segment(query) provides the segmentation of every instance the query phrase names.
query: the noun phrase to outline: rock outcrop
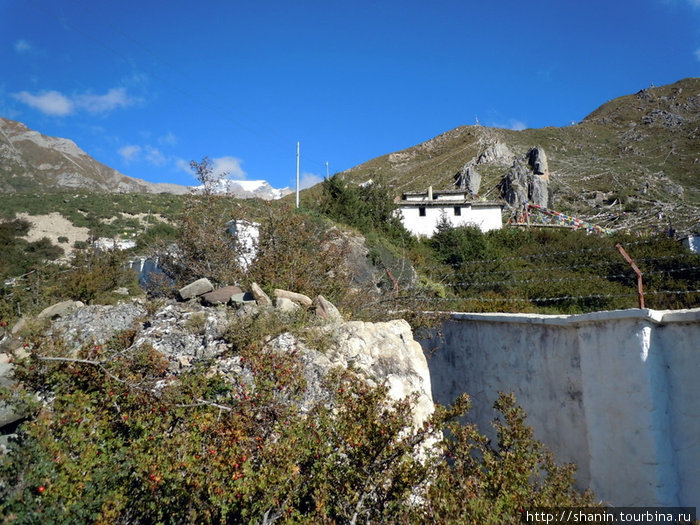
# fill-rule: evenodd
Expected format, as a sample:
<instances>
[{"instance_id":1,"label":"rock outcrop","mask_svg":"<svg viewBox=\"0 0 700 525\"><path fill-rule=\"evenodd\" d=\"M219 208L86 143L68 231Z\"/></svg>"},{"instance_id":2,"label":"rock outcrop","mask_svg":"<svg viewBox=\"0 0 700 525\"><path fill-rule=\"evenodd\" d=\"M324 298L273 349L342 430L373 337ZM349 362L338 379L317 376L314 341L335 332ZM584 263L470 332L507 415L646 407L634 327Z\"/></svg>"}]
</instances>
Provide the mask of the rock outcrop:
<instances>
[{"instance_id":1,"label":"rock outcrop","mask_svg":"<svg viewBox=\"0 0 700 525\"><path fill-rule=\"evenodd\" d=\"M504 165L510 164L515 156L504 142L496 141L496 142L488 146L478 158L476 164L479 165L490 163L494 163Z\"/></svg>"},{"instance_id":2,"label":"rock outcrop","mask_svg":"<svg viewBox=\"0 0 700 525\"><path fill-rule=\"evenodd\" d=\"M499 184L499 189L503 198L513 207L517 209L527 203L534 204L546 208L551 207L550 176L546 154L542 148L538 146L530 149L523 158L514 160L512 165Z\"/></svg>"},{"instance_id":3,"label":"rock outcrop","mask_svg":"<svg viewBox=\"0 0 700 525\"><path fill-rule=\"evenodd\" d=\"M474 167L473 161L469 161L464 165L456 176L456 185L461 189L469 191L474 196L478 195L481 183L481 176Z\"/></svg>"},{"instance_id":4,"label":"rock outcrop","mask_svg":"<svg viewBox=\"0 0 700 525\"><path fill-rule=\"evenodd\" d=\"M429 371L421 346L416 342L406 321L398 320L380 323L344 322L341 314L331 302L319 295L314 301L304 295L278 289L275 307L254 298L237 308L208 307L209 301L167 301L150 314L143 300L135 299L115 305L78 306L53 321L46 335L63 340L69 354L75 356L83 346L103 345L119 333L128 346L123 353L149 345L167 359L168 381L176 381L179 374L198 364L207 364L210 374L217 374L236 385L253 386L252 371L236 352L230 340L230 330L243 329L259 315L277 315L281 322L289 322L292 327L297 315L313 306L317 319L304 329L316 332L324 348L315 348L307 342L312 339L287 332L268 340L262 338L266 351L294 353L301 361L308 388L300 401L289 400L305 410L327 398L328 393L324 392L323 379L336 367L351 369L371 385L386 384L391 398L400 399L415 395L414 425L419 426L433 411ZM12 425L23 417L4 404L0 409L0 435L6 430L13 431ZM13 365L7 358L0 368L0 380L10 376Z\"/></svg>"}]
</instances>

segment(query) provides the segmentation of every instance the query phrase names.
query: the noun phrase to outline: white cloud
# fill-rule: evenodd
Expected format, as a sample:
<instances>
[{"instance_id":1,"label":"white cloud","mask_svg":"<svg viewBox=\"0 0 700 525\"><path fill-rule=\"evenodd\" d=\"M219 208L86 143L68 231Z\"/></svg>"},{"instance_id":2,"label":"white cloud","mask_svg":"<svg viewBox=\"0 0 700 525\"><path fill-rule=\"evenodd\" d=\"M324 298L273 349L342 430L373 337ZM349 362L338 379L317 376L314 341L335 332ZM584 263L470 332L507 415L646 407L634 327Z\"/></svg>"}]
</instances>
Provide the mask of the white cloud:
<instances>
[{"instance_id":1,"label":"white cloud","mask_svg":"<svg viewBox=\"0 0 700 525\"><path fill-rule=\"evenodd\" d=\"M74 98L76 105L85 110L91 113L105 113L121 107L126 107L133 104L135 100L129 97L125 88L112 88L106 94L102 95L87 94L77 95Z\"/></svg>"},{"instance_id":2,"label":"white cloud","mask_svg":"<svg viewBox=\"0 0 700 525\"><path fill-rule=\"evenodd\" d=\"M225 157L212 158L210 159L215 175L220 177L225 175L227 179L238 180L247 180L247 174L241 167L243 160L232 156L223 156ZM174 163L179 170L187 173L194 178L194 173L190 167L190 162L183 159L176 159Z\"/></svg>"},{"instance_id":3,"label":"white cloud","mask_svg":"<svg viewBox=\"0 0 700 525\"><path fill-rule=\"evenodd\" d=\"M128 95L125 88L113 88L103 95L96 95L91 93L77 94L69 97L55 90L43 91L36 95L25 91L12 95L18 100L33 108L38 110L47 115L58 116L64 116L73 113L77 110L83 110L93 114L106 113L118 108L133 105L137 100Z\"/></svg>"},{"instance_id":4,"label":"white cloud","mask_svg":"<svg viewBox=\"0 0 700 525\"><path fill-rule=\"evenodd\" d=\"M29 41L22 39L18 39L14 44L14 48L17 53L24 53L29 52L33 50L33 48L32 44L28 42Z\"/></svg>"},{"instance_id":5,"label":"white cloud","mask_svg":"<svg viewBox=\"0 0 700 525\"><path fill-rule=\"evenodd\" d=\"M243 180L247 178L247 173L242 169L241 165L243 161L238 158L230 156L223 156L225 157L211 158L215 175L220 176L226 174L229 179L238 180Z\"/></svg>"},{"instance_id":6,"label":"white cloud","mask_svg":"<svg viewBox=\"0 0 700 525\"><path fill-rule=\"evenodd\" d=\"M189 162L183 159L176 159L174 163L176 168L191 175L193 175L193 173L189 165Z\"/></svg>"},{"instance_id":7,"label":"white cloud","mask_svg":"<svg viewBox=\"0 0 700 525\"><path fill-rule=\"evenodd\" d=\"M64 116L70 114L74 111L74 103L64 95L57 91L48 91L42 92L38 95L34 95L26 91L23 91L12 95L18 100L33 108L38 110L45 114L55 116Z\"/></svg>"},{"instance_id":8,"label":"white cloud","mask_svg":"<svg viewBox=\"0 0 700 525\"><path fill-rule=\"evenodd\" d=\"M158 149L149 145L145 146L145 157L147 161L151 164L155 166L162 166L167 163L167 159L165 155Z\"/></svg>"},{"instance_id":9,"label":"white cloud","mask_svg":"<svg viewBox=\"0 0 700 525\"><path fill-rule=\"evenodd\" d=\"M141 147L137 145L128 145L119 149L118 152L122 157L127 164L131 162L136 159L139 155L141 151Z\"/></svg>"},{"instance_id":10,"label":"white cloud","mask_svg":"<svg viewBox=\"0 0 700 525\"><path fill-rule=\"evenodd\" d=\"M170 159L157 148L147 144L143 146L137 145L126 145L118 150L119 154L127 164L137 161L144 161L154 166L162 166L168 163Z\"/></svg>"},{"instance_id":11,"label":"white cloud","mask_svg":"<svg viewBox=\"0 0 700 525\"><path fill-rule=\"evenodd\" d=\"M168 132L168 133L162 136L158 137L157 141L159 145L166 146L172 146L176 145L178 140L176 136L171 132Z\"/></svg>"},{"instance_id":12,"label":"white cloud","mask_svg":"<svg viewBox=\"0 0 700 525\"><path fill-rule=\"evenodd\" d=\"M698 50L695 50L694 54L697 60L700 61L700 48L696 49Z\"/></svg>"},{"instance_id":13,"label":"white cloud","mask_svg":"<svg viewBox=\"0 0 700 525\"><path fill-rule=\"evenodd\" d=\"M527 125L522 121L515 119L509 119L508 123L498 123L496 122L489 124L493 127L518 131L522 130L527 129Z\"/></svg>"},{"instance_id":14,"label":"white cloud","mask_svg":"<svg viewBox=\"0 0 700 525\"><path fill-rule=\"evenodd\" d=\"M323 181L323 177L309 172L303 172L300 178L300 188L303 189L309 188Z\"/></svg>"}]
</instances>

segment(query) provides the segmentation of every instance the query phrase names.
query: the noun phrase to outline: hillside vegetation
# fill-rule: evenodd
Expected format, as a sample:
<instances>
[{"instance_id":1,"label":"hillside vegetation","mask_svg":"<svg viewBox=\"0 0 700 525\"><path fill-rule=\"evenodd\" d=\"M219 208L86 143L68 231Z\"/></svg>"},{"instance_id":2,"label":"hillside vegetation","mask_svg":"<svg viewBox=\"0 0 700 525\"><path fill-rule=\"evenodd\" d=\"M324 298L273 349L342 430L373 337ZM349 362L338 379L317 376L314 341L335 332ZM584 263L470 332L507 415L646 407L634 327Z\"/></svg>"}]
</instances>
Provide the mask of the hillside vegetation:
<instances>
[{"instance_id":1,"label":"hillside vegetation","mask_svg":"<svg viewBox=\"0 0 700 525\"><path fill-rule=\"evenodd\" d=\"M130 327L98 341L82 332L71 340L72 325L59 329L48 320L26 321L23 329L11 336L8 311L1 311L0 342L12 352L15 382L0 390L1 399L23 414L8 443L10 454L0 456L0 513L5 523L52 523L68 521L99 523L337 523L494 524L518 521L524 511L538 506L592 506L592 496L574 489L574 465L558 465L544 446L535 439L512 395L502 395L497 402L496 438L492 443L478 429L458 423L470 407L468 396L461 396L450 408L439 407L419 427L414 425L415 396L395 401L381 377L371 383L357 373L358 363L332 370L322 380L307 371L311 349L321 359L332 351L334 327L315 322L306 311L283 315L271 307L209 308L227 322L223 328L212 326L201 309L185 318L173 318L175 287L168 281L152 295L131 301L123 297L116 308L96 310L94 305L116 301L111 291L126 284L128 276L119 253L80 251L69 263L40 267L19 286L7 286L9 305L21 299L35 312L41 299L72 298L88 303L83 312L135 311L136 320ZM206 275L220 285L257 280L267 289L283 286L301 293L322 293L335 300L347 318L360 318L375 298L347 281L342 232L324 216L276 203L242 210L236 200L204 195L189 202L175 239L178 252L170 276L186 280ZM175 324L199 342L215 338L216 356L201 353L172 370L165 347L143 339L145 331L162 322L154 337ZM232 215L260 220L259 256L248 269L237 264L237 238L224 237L220 227ZM374 313L388 318L392 314L377 300ZM275 339L292 342L282 348L270 346ZM390 244L379 230L375 245ZM184 335L172 344L179 350Z\"/></svg>"},{"instance_id":2,"label":"hillside vegetation","mask_svg":"<svg viewBox=\"0 0 700 525\"><path fill-rule=\"evenodd\" d=\"M540 146L545 150L549 162L555 209L622 230L653 232L668 229L669 223L678 231L691 231L699 227L700 203L700 78L689 78L670 85L643 89L635 94L620 97L603 105L579 123L559 128L551 127L518 131L478 126L462 126L413 147L372 159L344 173L348 181L359 183L372 179L381 179L397 192L425 190L429 185L444 189L453 187L455 176L468 161L474 160L495 144L505 145L512 154L510 158L477 166L482 178L480 197L499 198L497 185L515 158L523 157L531 147Z\"/></svg>"}]
</instances>

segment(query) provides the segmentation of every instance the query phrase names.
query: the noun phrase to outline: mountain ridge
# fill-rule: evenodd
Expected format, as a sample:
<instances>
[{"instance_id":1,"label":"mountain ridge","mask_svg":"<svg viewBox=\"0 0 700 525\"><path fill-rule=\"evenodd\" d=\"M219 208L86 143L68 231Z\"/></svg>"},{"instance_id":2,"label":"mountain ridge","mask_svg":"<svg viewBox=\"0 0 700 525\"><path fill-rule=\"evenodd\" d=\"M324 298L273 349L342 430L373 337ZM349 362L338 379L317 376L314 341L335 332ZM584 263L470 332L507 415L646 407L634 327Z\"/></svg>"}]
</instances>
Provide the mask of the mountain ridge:
<instances>
[{"instance_id":1,"label":"mountain ridge","mask_svg":"<svg viewBox=\"0 0 700 525\"><path fill-rule=\"evenodd\" d=\"M23 123L0 117L0 190L9 193L40 190L47 191L66 189L80 189L92 191L120 192L169 193L181 194L189 191L186 187L174 184L162 183L153 183L125 175L93 159L70 139L51 137L30 129Z\"/></svg>"},{"instance_id":2,"label":"mountain ridge","mask_svg":"<svg viewBox=\"0 0 700 525\"><path fill-rule=\"evenodd\" d=\"M342 173L348 182L361 183L370 179L382 179L397 192L424 190L429 186L446 189L454 186L456 176L466 164L472 162L482 177L480 197L500 198L498 185L513 162L524 157L531 148L539 146L545 150L549 161L554 207L560 211L594 220L616 229L635 231L657 231L671 226L679 231L687 232L700 230L700 111L700 78L688 78L666 86L651 87L611 100L593 111L579 123L563 127L549 127L519 131L475 125L457 127L412 147L371 159ZM497 145L511 152L511 158L496 157L479 160Z\"/></svg>"}]
</instances>

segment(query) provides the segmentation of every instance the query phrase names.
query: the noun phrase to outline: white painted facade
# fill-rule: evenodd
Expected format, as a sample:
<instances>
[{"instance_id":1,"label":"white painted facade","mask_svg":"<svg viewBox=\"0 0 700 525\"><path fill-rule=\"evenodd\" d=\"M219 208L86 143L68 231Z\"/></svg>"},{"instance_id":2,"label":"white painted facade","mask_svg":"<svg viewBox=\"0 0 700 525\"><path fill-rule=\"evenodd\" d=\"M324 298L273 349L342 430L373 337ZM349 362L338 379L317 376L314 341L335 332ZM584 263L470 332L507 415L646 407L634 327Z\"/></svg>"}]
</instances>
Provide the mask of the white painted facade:
<instances>
[{"instance_id":1,"label":"white painted facade","mask_svg":"<svg viewBox=\"0 0 700 525\"><path fill-rule=\"evenodd\" d=\"M569 316L555 316L528 314L477 314L455 313L445 324L439 338L422 342L428 357L434 401L448 404L464 391L472 397L473 406L467 419L478 424L482 432L487 431L495 414L492 408L499 391L514 392L520 405L525 409L536 437L551 449L559 462L572 461L578 465L577 482L579 488L591 488L598 499L620 506L700 506L700 313L700 309L677 311L659 311L634 309Z\"/></svg>"},{"instance_id":2,"label":"white painted facade","mask_svg":"<svg viewBox=\"0 0 700 525\"><path fill-rule=\"evenodd\" d=\"M442 220L446 220L453 226L476 226L483 232L502 228L501 204L496 202L474 201L468 200L469 194L463 191L434 191L430 187L426 193L404 193L398 204L398 213L405 228L415 235L429 237L433 235L437 226Z\"/></svg>"}]
</instances>

